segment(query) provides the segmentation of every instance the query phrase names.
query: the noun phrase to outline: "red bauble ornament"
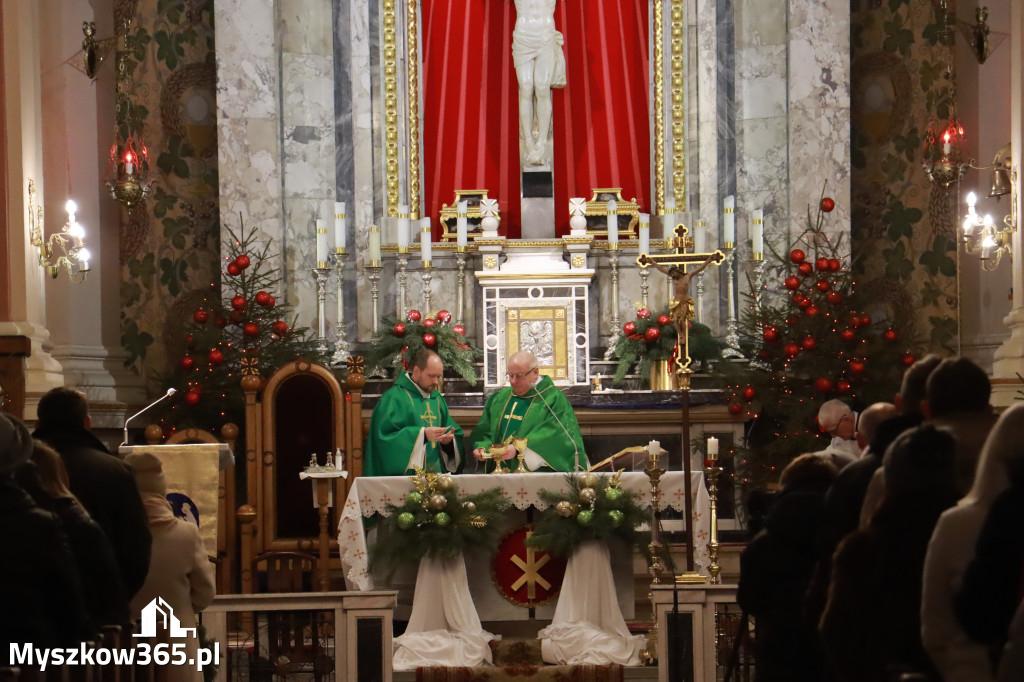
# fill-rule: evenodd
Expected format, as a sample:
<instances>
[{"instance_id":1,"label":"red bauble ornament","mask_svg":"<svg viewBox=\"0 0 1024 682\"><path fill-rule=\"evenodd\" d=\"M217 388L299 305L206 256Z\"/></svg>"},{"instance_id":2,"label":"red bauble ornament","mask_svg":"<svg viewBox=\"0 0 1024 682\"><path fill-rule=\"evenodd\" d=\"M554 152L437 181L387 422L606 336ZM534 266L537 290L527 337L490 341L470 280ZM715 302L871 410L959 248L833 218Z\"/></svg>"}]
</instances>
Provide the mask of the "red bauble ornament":
<instances>
[{"instance_id":1,"label":"red bauble ornament","mask_svg":"<svg viewBox=\"0 0 1024 682\"><path fill-rule=\"evenodd\" d=\"M638 310L636 315L638 319L648 319L651 317L651 313L649 309L645 308L642 308Z\"/></svg>"},{"instance_id":2,"label":"red bauble ornament","mask_svg":"<svg viewBox=\"0 0 1024 682\"><path fill-rule=\"evenodd\" d=\"M406 329L406 325L403 323L396 323L393 328L393 334L398 337L404 336Z\"/></svg>"},{"instance_id":3,"label":"red bauble ornament","mask_svg":"<svg viewBox=\"0 0 1024 682\"><path fill-rule=\"evenodd\" d=\"M208 360L211 365L217 365L222 363L224 359L224 353L218 349L214 348L209 351L208 356Z\"/></svg>"},{"instance_id":4,"label":"red bauble ornament","mask_svg":"<svg viewBox=\"0 0 1024 682\"><path fill-rule=\"evenodd\" d=\"M422 321L423 326L430 328L434 326L435 326L436 322L437 321L431 318L427 318Z\"/></svg>"},{"instance_id":5,"label":"red bauble ornament","mask_svg":"<svg viewBox=\"0 0 1024 682\"><path fill-rule=\"evenodd\" d=\"M753 386L748 386L743 389L742 395L744 400L749 401L755 398L756 392Z\"/></svg>"},{"instance_id":6,"label":"red bauble ornament","mask_svg":"<svg viewBox=\"0 0 1024 682\"><path fill-rule=\"evenodd\" d=\"M422 320L422 314L417 310L414 309L407 312L407 321L411 321L414 322Z\"/></svg>"},{"instance_id":7,"label":"red bauble ornament","mask_svg":"<svg viewBox=\"0 0 1024 682\"><path fill-rule=\"evenodd\" d=\"M834 272L838 272L841 268L841 263L839 259L835 258L828 259L829 271Z\"/></svg>"},{"instance_id":8,"label":"red bauble ornament","mask_svg":"<svg viewBox=\"0 0 1024 682\"><path fill-rule=\"evenodd\" d=\"M821 292L827 292L831 287L830 283L826 280L823 279L816 282L816 288Z\"/></svg>"},{"instance_id":9,"label":"red bauble ornament","mask_svg":"<svg viewBox=\"0 0 1024 682\"><path fill-rule=\"evenodd\" d=\"M887 341L892 342L898 339L898 333L893 329L888 329L883 332L883 338Z\"/></svg>"},{"instance_id":10,"label":"red bauble ornament","mask_svg":"<svg viewBox=\"0 0 1024 682\"><path fill-rule=\"evenodd\" d=\"M805 308L805 313L809 316L813 316L817 315L820 310L816 305L810 305Z\"/></svg>"},{"instance_id":11,"label":"red bauble ornament","mask_svg":"<svg viewBox=\"0 0 1024 682\"><path fill-rule=\"evenodd\" d=\"M817 307L812 305L813 301L810 297L803 297L798 304L800 307L805 309L805 313L809 309L813 307L815 308L815 311L817 311Z\"/></svg>"},{"instance_id":12,"label":"red bauble ornament","mask_svg":"<svg viewBox=\"0 0 1024 682\"><path fill-rule=\"evenodd\" d=\"M185 394L184 400L188 405L192 406L196 405L199 401L202 394L202 389L198 387L194 387L187 390Z\"/></svg>"},{"instance_id":13,"label":"red bauble ornament","mask_svg":"<svg viewBox=\"0 0 1024 682\"><path fill-rule=\"evenodd\" d=\"M813 272L813 265L807 262L802 262L798 267L798 272L803 276L810 276Z\"/></svg>"},{"instance_id":14,"label":"red bauble ornament","mask_svg":"<svg viewBox=\"0 0 1024 682\"><path fill-rule=\"evenodd\" d=\"M837 305L842 302L843 298L842 294L836 291L829 291L826 296L826 300L833 305Z\"/></svg>"},{"instance_id":15,"label":"red bauble ornament","mask_svg":"<svg viewBox=\"0 0 1024 682\"><path fill-rule=\"evenodd\" d=\"M190 348L194 347L194 342L195 344L194 338L191 334L184 336L184 341L186 348Z\"/></svg>"},{"instance_id":16,"label":"red bauble ornament","mask_svg":"<svg viewBox=\"0 0 1024 682\"><path fill-rule=\"evenodd\" d=\"M778 340L778 332L777 328L773 325L768 325L763 331L763 338L766 342L773 343Z\"/></svg>"},{"instance_id":17,"label":"red bauble ornament","mask_svg":"<svg viewBox=\"0 0 1024 682\"><path fill-rule=\"evenodd\" d=\"M832 390L832 381L825 377L820 377L816 380L815 385L817 390L822 393L826 393Z\"/></svg>"},{"instance_id":18,"label":"red bauble ornament","mask_svg":"<svg viewBox=\"0 0 1024 682\"><path fill-rule=\"evenodd\" d=\"M801 345L802 349L808 351L813 350L816 344L816 340L811 336L807 336L801 341Z\"/></svg>"},{"instance_id":19,"label":"red bauble ornament","mask_svg":"<svg viewBox=\"0 0 1024 682\"><path fill-rule=\"evenodd\" d=\"M250 257L245 254L240 254L234 261L240 269L246 269L250 266L251 262Z\"/></svg>"},{"instance_id":20,"label":"red bauble ornament","mask_svg":"<svg viewBox=\"0 0 1024 682\"><path fill-rule=\"evenodd\" d=\"M226 270L229 275L233 276L237 276L241 274L241 269L236 262L232 262L227 265Z\"/></svg>"},{"instance_id":21,"label":"red bauble ornament","mask_svg":"<svg viewBox=\"0 0 1024 682\"><path fill-rule=\"evenodd\" d=\"M816 258L815 265L815 269L820 272L827 271L829 270L829 263L828 259L824 257Z\"/></svg>"},{"instance_id":22,"label":"red bauble ornament","mask_svg":"<svg viewBox=\"0 0 1024 682\"><path fill-rule=\"evenodd\" d=\"M800 279L794 275L790 275L785 279L784 284L785 288L791 290L795 290L799 288L800 284Z\"/></svg>"},{"instance_id":23,"label":"red bauble ornament","mask_svg":"<svg viewBox=\"0 0 1024 682\"><path fill-rule=\"evenodd\" d=\"M728 409L730 413L734 415L738 415L742 413L743 409L741 405L737 403L730 403Z\"/></svg>"},{"instance_id":24,"label":"red bauble ornament","mask_svg":"<svg viewBox=\"0 0 1024 682\"><path fill-rule=\"evenodd\" d=\"M231 303L232 307L236 310L243 310L246 308L247 304L245 297L239 294L235 296L231 299Z\"/></svg>"},{"instance_id":25,"label":"red bauble ornament","mask_svg":"<svg viewBox=\"0 0 1024 682\"><path fill-rule=\"evenodd\" d=\"M273 333L281 337L285 336L288 331L288 325L283 321L276 321L271 328Z\"/></svg>"},{"instance_id":26,"label":"red bauble ornament","mask_svg":"<svg viewBox=\"0 0 1024 682\"><path fill-rule=\"evenodd\" d=\"M790 259L794 264L798 264L802 263L806 259L806 255L804 251L800 249L793 249L790 254Z\"/></svg>"},{"instance_id":27,"label":"red bauble ornament","mask_svg":"<svg viewBox=\"0 0 1024 682\"><path fill-rule=\"evenodd\" d=\"M227 321L224 317L217 315L214 320L215 325L221 328L226 327Z\"/></svg>"},{"instance_id":28,"label":"red bauble ornament","mask_svg":"<svg viewBox=\"0 0 1024 682\"><path fill-rule=\"evenodd\" d=\"M840 331L839 335L841 340L847 342L853 342L856 338L856 333L851 329L847 328Z\"/></svg>"},{"instance_id":29,"label":"red bauble ornament","mask_svg":"<svg viewBox=\"0 0 1024 682\"><path fill-rule=\"evenodd\" d=\"M850 363L850 371L854 374L862 374L866 370L866 366L864 362L859 360L855 360Z\"/></svg>"},{"instance_id":30,"label":"red bauble ornament","mask_svg":"<svg viewBox=\"0 0 1024 682\"><path fill-rule=\"evenodd\" d=\"M849 381L845 380L840 380L837 384L837 389L842 393L847 393L851 390L851 385Z\"/></svg>"},{"instance_id":31,"label":"red bauble ornament","mask_svg":"<svg viewBox=\"0 0 1024 682\"><path fill-rule=\"evenodd\" d=\"M454 325L453 330L456 334L461 336L465 336L466 328L462 325Z\"/></svg>"},{"instance_id":32,"label":"red bauble ornament","mask_svg":"<svg viewBox=\"0 0 1024 682\"><path fill-rule=\"evenodd\" d=\"M831 212L835 207L835 202L832 198L828 197L824 197L821 201L821 207L822 211L827 212Z\"/></svg>"},{"instance_id":33,"label":"red bauble ornament","mask_svg":"<svg viewBox=\"0 0 1024 682\"><path fill-rule=\"evenodd\" d=\"M208 319L209 314L206 310L200 309L196 309L193 314L193 318L195 322L201 324L205 323Z\"/></svg>"},{"instance_id":34,"label":"red bauble ornament","mask_svg":"<svg viewBox=\"0 0 1024 682\"><path fill-rule=\"evenodd\" d=\"M636 323L632 321L628 321L623 326L623 331L627 336L631 336L636 333Z\"/></svg>"},{"instance_id":35,"label":"red bauble ornament","mask_svg":"<svg viewBox=\"0 0 1024 682\"><path fill-rule=\"evenodd\" d=\"M244 335L251 337L256 337L259 333L259 327L256 323L250 322L246 322L243 327L243 331Z\"/></svg>"},{"instance_id":36,"label":"red bauble ornament","mask_svg":"<svg viewBox=\"0 0 1024 682\"><path fill-rule=\"evenodd\" d=\"M434 347L436 344L436 336L432 333L427 333L423 334L422 338L424 345L428 347Z\"/></svg>"},{"instance_id":37,"label":"red bauble ornament","mask_svg":"<svg viewBox=\"0 0 1024 682\"><path fill-rule=\"evenodd\" d=\"M647 329L645 333L645 337L648 342L654 342L659 339L661 334L660 330L656 327L651 326Z\"/></svg>"},{"instance_id":38,"label":"red bauble ornament","mask_svg":"<svg viewBox=\"0 0 1024 682\"><path fill-rule=\"evenodd\" d=\"M180 365L182 369L187 371L192 369L194 367L195 363L194 359L189 355L185 355L180 361Z\"/></svg>"},{"instance_id":39,"label":"red bauble ornament","mask_svg":"<svg viewBox=\"0 0 1024 682\"><path fill-rule=\"evenodd\" d=\"M871 319L869 315L866 314L860 317L860 324L863 326L869 326L871 323Z\"/></svg>"},{"instance_id":40,"label":"red bauble ornament","mask_svg":"<svg viewBox=\"0 0 1024 682\"><path fill-rule=\"evenodd\" d=\"M671 318L667 315L663 314L658 316L657 321L658 325L664 326L670 324Z\"/></svg>"},{"instance_id":41,"label":"red bauble ornament","mask_svg":"<svg viewBox=\"0 0 1024 682\"><path fill-rule=\"evenodd\" d=\"M795 315L790 315L786 317L785 321L787 325L794 325L799 322L799 318Z\"/></svg>"},{"instance_id":42,"label":"red bauble ornament","mask_svg":"<svg viewBox=\"0 0 1024 682\"><path fill-rule=\"evenodd\" d=\"M267 292L262 290L255 295L255 302L259 305L267 307L271 305L272 299L271 295Z\"/></svg>"},{"instance_id":43,"label":"red bauble ornament","mask_svg":"<svg viewBox=\"0 0 1024 682\"><path fill-rule=\"evenodd\" d=\"M798 291L792 294L792 302L796 305L800 305L801 301L805 298L804 294Z\"/></svg>"},{"instance_id":44,"label":"red bauble ornament","mask_svg":"<svg viewBox=\"0 0 1024 682\"><path fill-rule=\"evenodd\" d=\"M244 315L242 311L237 310L232 312L229 318L233 324L239 324L244 320Z\"/></svg>"},{"instance_id":45,"label":"red bauble ornament","mask_svg":"<svg viewBox=\"0 0 1024 682\"><path fill-rule=\"evenodd\" d=\"M801 348L794 342L789 342L783 347L783 351L786 356L791 358L797 356Z\"/></svg>"},{"instance_id":46,"label":"red bauble ornament","mask_svg":"<svg viewBox=\"0 0 1024 682\"><path fill-rule=\"evenodd\" d=\"M443 324L448 324L451 320L452 316L450 312L446 310L442 310L437 313L436 317L437 321Z\"/></svg>"},{"instance_id":47,"label":"red bauble ornament","mask_svg":"<svg viewBox=\"0 0 1024 682\"><path fill-rule=\"evenodd\" d=\"M908 353L903 355L901 359L902 363L905 367L909 367L913 365L916 359L912 354Z\"/></svg>"}]
</instances>

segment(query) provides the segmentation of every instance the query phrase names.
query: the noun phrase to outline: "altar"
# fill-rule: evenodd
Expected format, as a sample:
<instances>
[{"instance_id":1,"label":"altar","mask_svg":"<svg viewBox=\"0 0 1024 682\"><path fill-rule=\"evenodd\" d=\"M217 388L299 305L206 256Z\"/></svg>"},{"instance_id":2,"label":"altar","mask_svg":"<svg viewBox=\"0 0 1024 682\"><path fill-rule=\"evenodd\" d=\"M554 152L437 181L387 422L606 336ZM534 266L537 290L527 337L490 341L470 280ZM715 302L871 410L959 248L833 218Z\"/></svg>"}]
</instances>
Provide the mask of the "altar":
<instances>
[{"instance_id":1,"label":"altar","mask_svg":"<svg viewBox=\"0 0 1024 682\"><path fill-rule=\"evenodd\" d=\"M413 487L409 477L360 477L354 480L341 515L338 537L347 589L365 591L379 588L368 569L369 550L363 520L378 514L387 515L386 508L388 504L399 504ZM566 491L565 473L532 473L527 474L482 475L461 475L454 478L461 494L471 494L498 487L509 504L519 510L544 509L548 506L540 496L541 490ZM491 582L489 569L469 572L470 589L482 620L510 620L528 618L528 610L513 606L501 599ZM692 514L695 541L694 554L696 571L706 575L709 560L707 543L710 525L710 502L701 471L690 474L695 503ZM683 511L685 504L685 474L681 471L669 471L662 476L660 482L660 507ZM618 570L616 578L620 607L626 616L633 614L632 559L632 554L613 558L613 571ZM649 506L651 502L650 479L643 472L624 472L621 477L621 487L639 494L642 505ZM536 617L544 618L547 611L537 610ZM677 571L681 572L686 568L678 565ZM490 554L490 547L481 554ZM626 589L618 590L620 582Z\"/></svg>"}]
</instances>

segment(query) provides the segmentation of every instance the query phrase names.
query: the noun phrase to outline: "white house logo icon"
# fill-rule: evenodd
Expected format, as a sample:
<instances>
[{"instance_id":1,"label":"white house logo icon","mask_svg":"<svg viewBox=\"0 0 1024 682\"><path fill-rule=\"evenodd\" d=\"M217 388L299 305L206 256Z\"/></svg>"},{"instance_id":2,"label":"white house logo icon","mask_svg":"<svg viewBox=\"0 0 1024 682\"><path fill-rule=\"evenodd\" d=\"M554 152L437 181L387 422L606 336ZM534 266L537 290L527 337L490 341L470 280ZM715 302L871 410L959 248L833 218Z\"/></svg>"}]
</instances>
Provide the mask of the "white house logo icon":
<instances>
[{"instance_id":1,"label":"white house logo icon","mask_svg":"<svg viewBox=\"0 0 1024 682\"><path fill-rule=\"evenodd\" d=\"M141 632L132 637L156 637L158 619L162 622L162 626L171 637L185 637L189 635L196 636L197 628L182 628L179 619L174 615L173 608L158 596L143 608L141 614Z\"/></svg>"}]
</instances>

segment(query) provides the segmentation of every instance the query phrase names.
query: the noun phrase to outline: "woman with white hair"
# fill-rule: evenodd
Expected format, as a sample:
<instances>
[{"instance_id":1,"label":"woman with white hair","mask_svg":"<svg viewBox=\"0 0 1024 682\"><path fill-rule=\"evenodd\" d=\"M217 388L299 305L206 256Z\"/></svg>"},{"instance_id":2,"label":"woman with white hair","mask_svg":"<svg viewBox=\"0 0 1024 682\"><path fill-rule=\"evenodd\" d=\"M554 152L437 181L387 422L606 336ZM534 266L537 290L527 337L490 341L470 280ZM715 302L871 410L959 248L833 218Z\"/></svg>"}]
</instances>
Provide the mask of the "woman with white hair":
<instances>
[{"instance_id":1,"label":"woman with white hair","mask_svg":"<svg viewBox=\"0 0 1024 682\"><path fill-rule=\"evenodd\" d=\"M1009 487L1008 464L1014 461L1024 462L1024 405L1015 405L1003 413L985 442L972 488L956 505L941 515L929 543L924 569L922 607L922 638L926 649L946 682L990 682L995 677L987 647L974 641L963 631L954 612L953 597L960 585L965 569L973 557L979 533L994 500Z\"/></svg>"}]
</instances>

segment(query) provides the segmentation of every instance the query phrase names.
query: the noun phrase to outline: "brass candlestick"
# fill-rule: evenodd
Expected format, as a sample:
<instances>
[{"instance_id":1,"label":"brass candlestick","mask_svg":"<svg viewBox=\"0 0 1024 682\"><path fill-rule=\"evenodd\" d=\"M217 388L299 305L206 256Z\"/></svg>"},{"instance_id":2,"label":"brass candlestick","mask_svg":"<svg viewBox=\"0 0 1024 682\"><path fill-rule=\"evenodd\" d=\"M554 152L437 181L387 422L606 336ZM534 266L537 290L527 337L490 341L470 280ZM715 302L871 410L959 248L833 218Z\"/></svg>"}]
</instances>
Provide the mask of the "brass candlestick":
<instances>
[{"instance_id":1,"label":"brass candlestick","mask_svg":"<svg viewBox=\"0 0 1024 682\"><path fill-rule=\"evenodd\" d=\"M619 260L618 243L608 245L609 253L609 260L611 268L611 317L610 326L609 343L604 356L604 360L610 360L614 352L614 341L620 329L620 320L618 310L619 284L618 273L618 262Z\"/></svg>"},{"instance_id":2,"label":"brass candlestick","mask_svg":"<svg viewBox=\"0 0 1024 682\"><path fill-rule=\"evenodd\" d=\"M662 547L660 535L661 530L659 518L660 502L660 477L667 471L658 467L659 452L652 452L648 451L649 459L648 467L644 470L651 482L651 508L652 512L651 529L651 540L648 547L651 559L648 568L648 572L651 578L651 589L648 596L651 603L653 624L647 635L647 643L645 647L640 653L641 660L647 665L652 665L658 662L657 650L658 626L653 589L654 585L660 584L660 576L662 569L660 561Z\"/></svg>"},{"instance_id":3,"label":"brass candlestick","mask_svg":"<svg viewBox=\"0 0 1024 682\"><path fill-rule=\"evenodd\" d=\"M707 465L704 469L710 501L710 535L708 545L710 563L708 570L711 584L720 584L720 574L721 568L718 563L719 545L717 531L717 510L718 478L723 469L718 466L718 457L708 460Z\"/></svg>"},{"instance_id":4,"label":"brass candlestick","mask_svg":"<svg viewBox=\"0 0 1024 682\"><path fill-rule=\"evenodd\" d=\"M326 266L325 262L322 267L318 262L318 267L313 268L313 273L316 280L318 301L318 350L322 353L326 354L328 348L326 338L326 285L330 272L330 268Z\"/></svg>"}]
</instances>

